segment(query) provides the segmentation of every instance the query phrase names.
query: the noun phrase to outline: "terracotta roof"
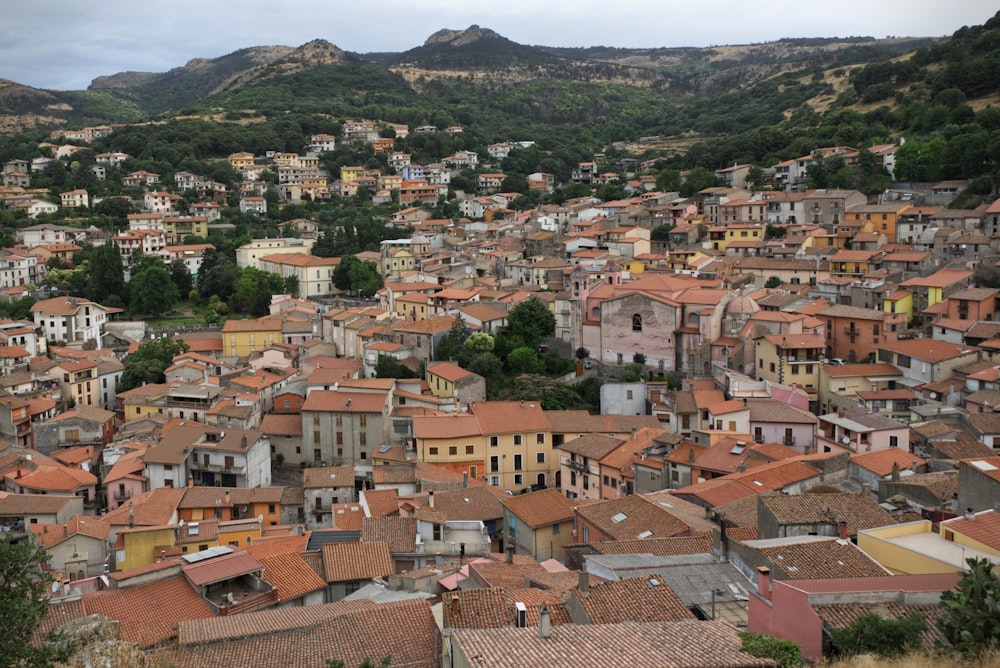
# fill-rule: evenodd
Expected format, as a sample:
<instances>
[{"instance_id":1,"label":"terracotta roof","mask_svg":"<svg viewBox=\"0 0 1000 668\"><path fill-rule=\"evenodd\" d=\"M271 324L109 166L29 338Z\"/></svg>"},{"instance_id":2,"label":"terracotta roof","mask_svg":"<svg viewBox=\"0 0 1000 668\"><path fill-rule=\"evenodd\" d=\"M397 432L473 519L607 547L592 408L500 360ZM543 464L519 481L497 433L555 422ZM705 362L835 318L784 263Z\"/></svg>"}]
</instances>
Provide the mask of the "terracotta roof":
<instances>
[{"instance_id":1,"label":"terracotta roof","mask_svg":"<svg viewBox=\"0 0 1000 668\"><path fill-rule=\"evenodd\" d=\"M379 517L397 514L399 510L398 495L396 488L381 490L363 490L361 493L361 499L362 505L366 507L368 516L373 517Z\"/></svg>"},{"instance_id":2,"label":"terracotta roof","mask_svg":"<svg viewBox=\"0 0 1000 668\"><path fill-rule=\"evenodd\" d=\"M750 399L746 402L750 410L750 422L779 423L785 422L795 424L818 424L818 419L813 413L782 402L769 399Z\"/></svg>"},{"instance_id":3,"label":"terracotta roof","mask_svg":"<svg viewBox=\"0 0 1000 668\"><path fill-rule=\"evenodd\" d=\"M211 584L246 574L260 571L264 566L244 550L236 551L182 566L184 574L195 586Z\"/></svg>"},{"instance_id":4,"label":"terracotta roof","mask_svg":"<svg viewBox=\"0 0 1000 668\"><path fill-rule=\"evenodd\" d=\"M480 485L465 488L443 491L436 491L434 497L435 509L445 515L448 521L488 521L501 519L503 515L503 509L498 492L506 496L502 491Z\"/></svg>"},{"instance_id":5,"label":"terracotta roof","mask_svg":"<svg viewBox=\"0 0 1000 668\"><path fill-rule=\"evenodd\" d=\"M328 583L349 582L387 576L393 574L394 570L389 544L382 541L360 542L328 543L322 546L322 555L325 578Z\"/></svg>"},{"instance_id":6,"label":"terracotta roof","mask_svg":"<svg viewBox=\"0 0 1000 668\"><path fill-rule=\"evenodd\" d=\"M690 527L661 506L641 495L632 495L622 498L584 505L576 508L576 514L606 535L616 540L624 540L646 538L662 538L680 535L690 531Z\"/></svg>"},{"instance_id":7,"label":"terracotta roof","mask_svg":"<svg viewBox=\"0 0 1000 668\"><path fill-rule=\"evenodd\" d=\"M90 592L82 595L85 614L100 614L120 622L122 640L138 643L143 649L176 637L178 621L215 617L208 603L197 594L182 576L176 576L148 584L131 587L127 589Z\"/></svg>"},{"instance_id":8,"label":"terracotta roof","mask_svg":"<svg viewBox=\"0 0 1000 668\"><path fill-rule=\"evenodd\" d=\"M129 525L129 508L133 510L134 524L140 526L156 526L170 524L176 520L176 511L185 493L185 488L160 488L134 496L128 503L104 515L103 519L113 526Z\"/></svg>"},{"instance_id":9,"label":"terracotta roof","mask_svg":"<svg viewBox=\"0 0 1000 668\"><path fill-rule=\"evenodd\" d=\"M668 585L656 577L648 577L644 576L603 583L591 586L587 594L577 590L573 597L583 611L589 624L604 624L628 621L642 622L673 621L696 619L694 615Z\"/></svg>"},{"instance_id":10,"label":"terracotta roof","mask_svg":"<svg viewBox=\"0 0 1000 668\"><path fill-rule=\"evenodd\" d=\"M888 448L888 449L870 452L851 454L850 461L856 465L872 472L879 476L886 476L892 473L894 465L898 465L900 469L906 469L914 466L923 467L927 462L923 459L898 448Z\"/></svg>"},{"instance_id":11,"label":"terracotta roof","mask_svg":"<svg viewBox=\"0 0 1000 668\"><path fill-rule=\"evenodd\" d=\"M513 514L532 528L558 523L571 520L574 516L573 505L559 490L552 488L501 499L501 503Z\"/></svg>"},{"instance_id":12,"label":"terracotta roof","mask_svg":"<svg viewBox=\"0 0 1000 668\"><path fill-rule=\"evenodd\" d=\"M508 668L514 664L522 668L572 668L578 666L597 668L611 668L624 665L641 666L699 666L703 668L718 668L724 666L770 666L773 660L753 657L740 651L742 641L735 628L726 622L686 620L672 622L600 624L580 625L566 624L555 627L550 637L540 638L537 628L455 629L452 640L461 648L463 655L476 657L477 668Z\"/></svg>"},{"instance_id":13,"label":"terracotta roof","mask_svg":"<svg viewBox=\"0 0 1000 668\"><path fill-rule=\"evenodd\" d=\"M670 556L688 554L703 554L712 552L713 546L712 535L708 532L702 532L696 535L687 536L655 537L636 539L612 540L602 540L589 544L598 554L651 554L657 556Z\"/></svg>"},{"instance_id":14,"label":"terracotta roof","mask_svg":"<svg viewBox=\"0 0 1000 668\"><path fill-rule=\"evenodd\" d=\"M552 615L553 624L564 624L570 622L564 601L552 592L541 589L527 588L523 586L505 589L497 587L474 589L445 594L442 607L444 618L444 626L451 629L460 628L499 628L516 626L517 618L516 603L522 603L526 608L528 625L537 625L539 608L544 604L548 607Z\"/></svg>"},{"instance_id":15,"label":"terracotta roof","mask_svg":"<svg viewBox=\"0 0 1000 668\"><path fill-rule=\"evenodd\" d=\"M360 534L365 516L363 507L358 503L339 503L331 505L332 519L333 529L340 531L355 531Z\"/></svg>"},{"instance_id":16,"label":"terracotta roof","mask_svg":"<svg viewBox=\"0 0 1000 668\"><path fill-rule=\"evenodd\" d=\"M744 543L748 547L753 548L767 558L774 578L785 580L827 578L841 577L846 578L872 577L887 575L889 572L850 542L837 539L801 540L808 537L800 537L798 542L790 542L786 544L772 544L776 541L763 540L751 541Z\"/></svg>"},{"instance_id":17,"label":"terracotta roof","mask_svg":"<svg viewBox=\"0 0 1000 668\"><path fill-rule=\"evenodd\" d=\"M302 406L302 411L348 412L357 413L381 413L385 407L387 399L385 395L379 393L349 392L341 390L313 390L308 396Z\"/></svg>"},{"instance_id":18,"label":"terracotta roof","mask_svg":"<svg viewBox=\"0 0 1000 668\"><path fill-rule=\"evenodd\" d=\"M107 541L109 534L110 526L100 518L76 515L63 524L30 524L29 528L35 535L39 542L44 548L48 549L61 542L78 534Z\"/></svg>"},{"instance_id":19,"label":"terracotta roof","mask_svg":"<svg viewBox=\"0 0 1000 668\"><path fill-rule=\"evenodd\" d=\"M415 517L386 516L364 518L362 525L361 542L368 542L382 541L389 545L390 553L402 553L417 552L416 544L417 526Z\"/></svg>"},{"instance_id":20,"label":"terracotta roof","mask_svg":"<svg viewBox=\"0 0 1000 668\"><path fill-rule=\"evenodd\" d=\"M742 482L731 478L728 475L674 490L674 494L684 498L689 497L707 507L716 507L748 496L752 496L759 493Z\"/></svg>"},{"instance_id":21,"label":"terracotta roof","mask_svg":"<svg viewBox=\"0 0 1000 668\"><path fill-rule=\"evenodd\" d=\"M266 559L279 555L288 554L299 554L305 550L308 540L308 532L304 535L286 535L257 538L251 538L251 544L245 548L251 555L266 566Z\"/></svg>"},{"instance_id":22,"label":"terracotta roof","mask_svg":"<svg viewBox=\"0 0 1000 668\"><path fill-rule=\"evenodd\" d=\"M302 436L302 419L300 414L283 414L269 413L264 416L259 429L265 434L269 435L288 436Z\"/></svg>"},{"instance_id":23,"label":"terracotta roof","mask_svg":"<svg viewBox=\"0 0 1000 668\"><path fill-rule=\"evenodd\" d=\"M260 563L265 567L261 577L275 588L279 603L293 600L315 591L325 589L327 584L306 562L299 553L286 553L263 558Z\"/></svg>"},{"instance_id":24,"label":"terracotta roof","mask_svg":"<svg viewBox=\"0 0 1000 668\"><path fill-rule=\"evenodd\" d=\"M896 524L896 520L884 509L869 498L859 494L843 493L833 494L798 494L794 495L774 494L766 494L758 497L759 505L767 509L779 525L791 525L835 523L841 520L846 522L848 535L856 535L859 530Z\"/></svg>"},{"instance_id":25,"label":"terracotta roof","mask_svg":"<svg viewBox=\"0 0 1000 668\"><path fill-rule=\"evenodd\" d=\"M991 509L976 513L971 516L961 516L941 522L941 526L963 535L990 548L995 552L1000 550L1000 513Z\"/></svg>"},{"instance_id":26,"label":"terracotta roof","mask_svg":"<svg viewBox=\"0 0 1000 668\"><path fill-rule=\"evenodd\" d=\"M357 666L374 657L391 657L391 665L409 668L437 668L439 660L435 639L437 630L428 602L421 600L409 600L381 605L371 604L361 609L330 615L325 619L318 618L320 606L266 611L210 620L208 624L231 625L246 632L234 631L232 639L195 645L190 644L156 653L164 664L205 668L230 668L234 666L303 668L323 665L327 658L341 660L348 666ZM342 601L328 606L359 605L363 602Z\"/></svg>"},{"instance_id":27,"label":"terracotta roof","mask_svg":"<svg viewBox=\"0 0 1000 668\"><path fill-rule=\"evenodd\" d=\"M573 453L590 459L599 460L623 444L623 440L597 433L589 433L562 444L559 449L569 453Z\"/></svg>"},{"instance_id":28,"label":"terracotta roof","mask_svg":"<svg viewBox=\"0 0 1000 668\"><path fill-rule=\"evenodd\" d=\"M819 476L820 471L802 461L792 460L782 460L754 467L743 473L736 473L729 476L750 488L760 491L778 491L790 485Z\"/></svg>"},{"instance_id":29,"label":"terracotta roof","mask_svg":"<svg viewBox=\"0 0 1000 668\"><path fill-rule=\"evenodd\" d=\"M540 403L532 401L490 401L486 402L477 402L470 408L477 419L483 434L500 434L518 432L545 432L550 430L550 425L545 413L542 409Z\"/></svg>"},{"instance_id":30,"label":"terracotta roof","mask_svg":"<svg viewBox=\"0 0 1000 668\"><path fill-rule=\"evenodd\" d=\"M302 488L307 489L323 489L355 486L355 473L354 466L335 466L308 468L302 469Z\"/></svg>"},{"instance_id":31,"label":"terracotta roof","mask_svg":"<svg viewBox=\"0 0 1000 668\"><path fill-rule=\"evenodd\" d=\"M921 643L924 649L929 652L933 651L940 645L948 646L948 643L938 627L938 621L945 611L940 603L908 604L896 601L884 601L876 603L859 602L815 604L811 607L820 619L825 629L843 629L852 625L862 617L869 614L874 614L884 619L902 619L913 614L924 617L924 629L921 635Z\"/></svg>"},{"instance_id":32,"label":"terracotta roof","mask_svg":"<svg viewBox=\"0 0 1000 668\"><path fill-rule=\"evenodd\" d=\"M412 484L416 482L416 467L409 463L397 465L378 465L373 467L372 472L372 481L375 485L386 484Z\"/></svg>"}]
</instances>

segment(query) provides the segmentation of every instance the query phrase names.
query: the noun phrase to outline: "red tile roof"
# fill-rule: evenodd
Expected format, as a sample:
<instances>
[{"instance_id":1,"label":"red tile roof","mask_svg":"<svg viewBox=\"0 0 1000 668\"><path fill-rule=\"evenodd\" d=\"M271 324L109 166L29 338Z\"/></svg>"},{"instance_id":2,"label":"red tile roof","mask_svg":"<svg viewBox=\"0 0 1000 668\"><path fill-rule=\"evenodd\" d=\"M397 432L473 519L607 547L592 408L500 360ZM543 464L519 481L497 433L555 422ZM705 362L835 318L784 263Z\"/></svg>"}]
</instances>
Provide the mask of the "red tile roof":
<instances>
[{"instance_id":1,"label":"red tile roof","mask_svg":"<svg viewBox=\"0 0 1000 668\"><path fill-rule=\"evenodd\" d=\"M85 593L83 600L85 614L100 614L120 622L122 640L138 643L143 648L160 643L176 636L178 623L182 620L215 617L207 602L198 595L181 575L159 581L122 590L110 590Z\"/></svg>"},{"instance_id":2,"label":"red tile roof","mask_svg":"<svg viewBox=\"0 0 1000 668\"><path fill-rule=\"evenodd\" d=\"M552 488L501 499L501 503L514 515L531 527L536 528L547 525L571 520L574 515L574 506L559 490Z\"/></svg>"},{"instance_id":3,"label":"red tile roof","mask_svg":"<svg viewBox=\"0 0 1000 668\"><path fill-rule=\"evenodd\" d=\"M325 588L327 584L307 563L298 553L285 553L262 558L261 563L265 569L262 575L263 579L276 588L277 598L280 603L296 599L305 595Z\"/></svg>"},{"instance_id":4,"label":"red tile roof","mask_svg":"<svg viewBox=\"0 0 1000 668\"><path fill-rule=\"evenodd\" d=\"M322 546L322 555L324 571L326 581L332 583L357 581L392 575L394 570L389 544L381 541L359 542L329 543Z\"/></svg>"}]
</instances>

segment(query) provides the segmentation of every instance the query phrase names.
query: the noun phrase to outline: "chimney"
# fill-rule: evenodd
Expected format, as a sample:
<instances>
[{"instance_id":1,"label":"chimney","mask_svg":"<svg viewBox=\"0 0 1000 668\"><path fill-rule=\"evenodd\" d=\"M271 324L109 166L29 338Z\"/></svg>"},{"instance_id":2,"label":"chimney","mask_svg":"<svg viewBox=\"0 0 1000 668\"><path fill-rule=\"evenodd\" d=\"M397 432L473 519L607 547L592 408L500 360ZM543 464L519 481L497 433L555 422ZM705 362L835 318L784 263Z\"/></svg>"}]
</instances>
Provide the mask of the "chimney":
<instances>
[{"instance_id":1,"label":"chimney","mask_svg":"<svg viewBox=\"0 0 1000 668\"><path fill-rule=\"evenodd\" d=\"M975 521L975 513L972 507L968 507L964 516L966 520L971 521Z\"/></svg>"},{"instance_id":2,"label":"chimney","mask_svg":"<svg viewBox=\"0 0 1000 668\"><path fill-rule=\"evenodd\" d=\"M848 540L848 533L847 524L845 520L841 519L838 522L838 528L839 538L842 540Z\"/></svg>"},{"instance_id":3,"label":"chimney","mask_svg":"<svg viewBox=\"0 0 1000 668\"><path fill-rule=\"evenodd\" d=\"M508 545L506 549L506 563L513 563L514 549L514 545Z\"/></svg>"},{"instance_id":4,"label":"chimney","mask_svg":"<svg viewBox=\"0 0 1000 668\"><path fill-rule=\"evenodd\" d=\"M247 438L246 434L243 434L241 441L241 448L244 450L248 449L247 448Z\"/></svg>"},{"instance_id":5,"label":"chimney","mask_svg":"<svg viewBox=\"0 0 1000 668\"><path fill-rule=\"evenodd\" d=\"M770 602L771 599L770 569L764 566L757 567L758 574L757 593Z\"/></svg>"},{"instance_id":6,"label":"chimney","mask_svg":"<svg viewBox=\"0 0 1000 668\"><path fill-rule=\"evenodd\" d=\"M433 509L434 507L434 491L430 490L428 494L428 504L429 508Z\"/></svg>"},{"instance_id":7,"label":"chimney","mask_svg":"<svg viewBox=\"0 0 1000 668\"><path fill-rule=\"evenodd\" d=\"M187 480L187 487L193 487L194 485L193 476L189 473Z\"/></svg>"},{"instance_id":8,"label":"chimney","mask_svg":"<svg viewBox=\"0 0 1000 668\"><path fill-rule=\"evenodd\" d=\"M463 472L463 480L462 487L463 489L468 488L469 482L469 476L468 472Z\"/></svg>"},{"instance_id":9,"label":"chimney","mask_svg":"<svg viewBox=\"0 0 1000 668\"><path fill-rule=\"evenodd\" d=\"M453 617L458 615L459 609L459 604L460 598L457 594L453 594L451 598L451 613Z\"/></svg>"},{"instance_id":10,"label":"chimney","mask_svg":"<svg viewBox=\"0 0 1000 668\"><path fill-rule=\"evenodd\" d=\"M891 482L898 482L900 477L900 468L898 463L894 463L892 468L891 477Z\"/></svg>"},{"instance_id":11,"label":"chimney","mask_svg":"<svg viewBox=\"0 0 1000 668\"><path fill-rule=\"evenodd\" d=\"M578 573L578 590L580 594L585 595L589 594L589 575L586 568L586 564L585 561Z\"/></svg>"},{"instance_id":12,"label":"chimney","mask_svg":"<svg viewBox=\"0 0 1000 668\"><path fill-rule=\"evenodd\" d=\"M637 428L636 426L632 426L631 431L631 438L634 439L637 437Z\"/></svg>"},{"instance_id":13,"label":"chimney","mask_svg":"<svg viewBox=\"0 0 1000 668\"><path fill-rule=\"evenodd\" d=\"M871 489L869 483L862 483L862 497L868 499L871 495Z\"/></svg>"},{"instance_id":14,"label":"chimney","mask_svg":"<svg viewBox=\"0 0 1000 668\"><path fill-rule=\"evenodd\" d=\"M63 532L63 536L64 538L68 537L68 526L65 524L62 525Z\"/></svg>"},{"instance_id":15,"label":"chimney","mask_svg":"<svg viewBox=\"0 0 1000 668\"><path fill-rule=\"evenodd\" d=\"M524 406L524 400L520 400L520 407L523 408Z\"/></svg>"},{"instance_id":16,"label":"chimney","mask_svg":"<svg viewBox=\"0 0 1000 668\"><path fill-rule=\"evenodd\" d=\"M134 513L133 504L130 500L128 507L128 520L129 528L134 528Z\"/></svg>"},{"instance_id":17,"label":"chimney","mask_svg":"<svg viewBox=\"0 0 1000 668\"><path fill-rule=\"evenodd\" d=\"M547 604L543 603L539 610L539 618L538 629L539 637L543 639L547 639L551 637L552 633L552 626L550 613Z\"/></svg>"},{"instance_id":18,"label":"chimney","mask_svg":"<svg viewBox=\"0 0 1000 668\"><path fill-rule=\"evenodd\" d=\"M231 494L230 490L227 489L225 493L225 504L228 506L232 505L231 504Z\"/></svg>"}]
</instances>

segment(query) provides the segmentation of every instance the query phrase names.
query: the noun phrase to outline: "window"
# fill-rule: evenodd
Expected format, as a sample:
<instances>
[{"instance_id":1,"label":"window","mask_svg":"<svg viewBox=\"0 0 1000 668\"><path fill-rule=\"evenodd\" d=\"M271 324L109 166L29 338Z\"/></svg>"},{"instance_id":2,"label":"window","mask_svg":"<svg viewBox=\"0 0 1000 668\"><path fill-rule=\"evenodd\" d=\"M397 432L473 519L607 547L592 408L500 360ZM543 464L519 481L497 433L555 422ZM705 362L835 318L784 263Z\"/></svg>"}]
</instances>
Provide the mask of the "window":
<instances>
[{"instance_id":1,"label":"window","mask_svg":"<svg viewBox=\"0 0 1000 668\"><path fill-rule=\"evenodd\" d=\"M519 471L523 469L523 456L520 454L514 454L514 470Z\"/></svg>"},{"instance_id":2,"label":"window","mask_svg":"<svg viewBox=\"0 0 1000 668\"><path fill-rule=\"evenodd\" d=\"M889 444L890 448L897 448L898 446L898 437L896 436L890 436L889 439Z\"/></svg>"},{"instance_id":3,"label":"window","mask_svg":"<svg viewBox=\"0 0 1000 668\"><path fill-rule=\"evenodd\" d=\"M336 431L336 444L339 445L343 445L343 432L338 431L337 433Z\"/></svg>"},{"instance_id":4,"label":"window","mask_svg":"<svg viewBox=\"0 0 1000 668\"><path fill-rule=\"evenodd\" d=\"M637 313L632 315L632 331L642 332L642 315Z\"/></svg>"},{"instance_id":5,"label":"window","mask_svg":"<svg viewBox=\"0 0 1000 668\"><path fill-rule=\"evenodd\" d=\"M499 456L490 456L490 472L499 472Z\"/></svg>"},{"instance_id":6,"label":"window","mask_svg":"<svg viewBox=\"0 0 1000 668\"><path fill-rule=\"evenodd\" d=\"M474 445L466 445L465 448L465 454L470 455L474 454L475 450L475 449Z\"/></svg>"},{"instance_id":7,"label":"window","mask_svg":"<svg viewBox=\"0 0 1000 668\"><path fill-rule=\"evenodd\" d=\"M367 425L367 416L366 414L362 414L358 416L359 424L359 426L364 427L368 426Z\"/></svg>"},{"instance_id":8,"label":"window","mask_svg":"<svg viewBox=\"0 0 1000 668\"><path fill-rule=\"evenodd\" d=\"M537 433L536 436L536 444L544 444L545 442L545 434L543 433Z\"/></svg>"},{"instance_id":9,"label":"window","mask_svg":"<svg viewBox=\"0 0 1000 668\"><path fill-rule=\"evenodd\" d=\"M523 484L523 474L516 474L514 475L514 479L513 481L515 485L519 485Z\"/></svg>"},{"instance_id":10,"label":"window","mask_svg":"<svg viewBox=\"0 0 1000 668\"><path fill-rule=\"evenodd\" d=\"M275 504L269 504L268 507L268 514L272 514L276 512L276 508Z\"/></svg>"},{"instance_id":11,"label":"window","mask_svg":"<svg viewBox=\"0 0 1000 668\"><path fill-rule=\"evenodd\" d=\"M449 456L453 456L457 455L457 446L449 446L448 451Z\"/></svg>"},{"instance_id":12,"label":"window","mask_svg":"<svg viewBox=\"0 0 1000 668\"><path fill-rule=\"evenodd\" d=\"M491 447L498 447L498 436L489 436L489 442Z\"/></svg>"},{"instance_id":13,"label":"window","mask_svg":"<svg viewBox=\"0 0 1000 668\"><path fill-rule=\"evenodd\" d=\"M360 454L360 459L362 460L366 460L367 458L367 452L365 451L361 451Z\"/></svg>"},{"instance_id":14,"label":"window","mask_svg":"<svg viewBox=\"0 0 1000 668\"><path fill-rule=\"evenodd\" d=\"M513 437L513 441L515 446L519 446L522 445L522 435L520 434L515 434Z\"/></svg>"},{"instance_id":15,"label":"window","mask_svg":"<svg viewBox=\"0 0 1000 668\"><path fill-rule=\"evenodd\" d=\"M234 466L234 457L232 456L225 456L224 459L224 466L227 468L233 468Z\"/></svg>"},{"instance_id":16,"label":"window","mask_svg":"<svg viewBox=\"0 0 1000 668\"><path fill-rule=\"evenodd\" d=\"M536 463L543 464L545 463L545 453L543 452L539 452L537 453L536 454Z\"/></svg>"},{"instance_id":17,"label":"window","mask_svg":"<svg viewBox=\"0 0 1000 668\"><path fill-rule=\"evenodd\" d=\"M438 455L438 447L429 447L428 450L428 454L434 456Z\"/></svg>"},{"instance_id":18,"label":"window","mask_svg":"<svg viewBox=\"0 0 1000 668\"><path fill-rule=\"evenodd\" d=\"M495 475L490 477L490 485L492 486L499 487L500 481L500 477Z\"/></svg>"}]
</instances>

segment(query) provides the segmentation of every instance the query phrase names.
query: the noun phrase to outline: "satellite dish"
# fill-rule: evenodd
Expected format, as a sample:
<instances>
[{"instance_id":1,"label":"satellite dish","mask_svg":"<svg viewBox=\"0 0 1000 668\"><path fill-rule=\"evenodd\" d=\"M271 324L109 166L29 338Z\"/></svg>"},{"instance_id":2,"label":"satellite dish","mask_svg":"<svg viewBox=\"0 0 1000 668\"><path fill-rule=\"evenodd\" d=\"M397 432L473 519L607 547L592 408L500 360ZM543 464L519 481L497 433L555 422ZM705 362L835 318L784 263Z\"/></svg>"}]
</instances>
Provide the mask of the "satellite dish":
<instances>
[{"instance_id":1,"label":"satellite dish","mask_svg":"<svg viewBox=\"0 0 1000 668\"><path fill-rule=\"evenodd\" d=\"M257 518L258 523L262 524L263 522L264 517L263 514L259 514Z\"/></svg>"},{"instance_id":2,"label":"satellite dish","mask_svg":"<svg viewBox=\"0 0 1000 668\"><path fill-rule=\"evenodd\" d=\"M51 589L53 594L58 593L60 587L60 583L57 581L53 581L51 585Z\"/></svg>"},{"instance_id":3,"label":"satellite dish","mask_svg":"<svg viewBox=\"0 0 1000 668\"><path fill-rule=\"evenodd\" d=\"M933 400L938 398L938 394L937 393L932 391L932 392L929 393L929 398Z\"/></svg>"},{"instance_id":4,"label":"satellite dish","mask_svg":"<svg viewBox=\"0 0 1000 668\"><path fill-rule=\"evenodd\" d=\"M177 526L181 527L184 526L184 521L182 518L178 523L177 521Z\"/></svg>"},{"instance_id":5,"label":"satellite dish","mask_svg":"<svg viewBox=\"0 0 1000 668\"><path fill-rule=\"evenodd\" d=\"M849 437L845 436L842 439L842 443L845 445L849 444L850 440Z\"/></svg>"}]
</instances>

